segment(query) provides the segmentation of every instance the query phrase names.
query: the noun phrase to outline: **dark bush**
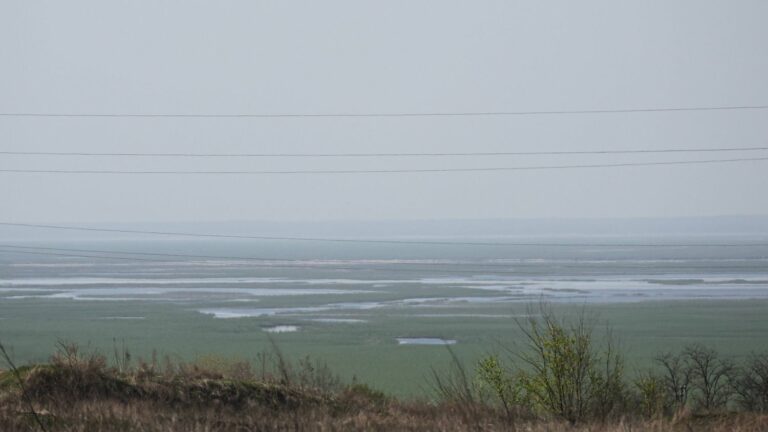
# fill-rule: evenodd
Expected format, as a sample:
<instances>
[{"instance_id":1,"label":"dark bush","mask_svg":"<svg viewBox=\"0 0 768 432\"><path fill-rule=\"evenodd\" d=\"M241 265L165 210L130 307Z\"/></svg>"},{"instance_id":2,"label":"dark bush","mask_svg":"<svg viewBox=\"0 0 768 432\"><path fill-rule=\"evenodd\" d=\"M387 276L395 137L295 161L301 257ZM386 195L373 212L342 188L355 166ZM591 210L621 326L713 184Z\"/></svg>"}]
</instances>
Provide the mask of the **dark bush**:
<instances>
[{"instance_id":1,"label":"dark bush","mask_svg":"<svg viewBox=\"0 0 768 432\"><path fill-rule=\"evenodd\" d=\"M686 347L683 351L683 355L690 371L691 387L693 391L693 397L697 407L708 412L725 408L733 394L733 387L735 366L731 360L721 358L716 350L697 344Z\"/></svg>"},{"instance_id":2,"label":"dark bush","mask_svg":"<svg viewBox=\"0 0 768 432\"><path fill-rule=\"evenodd\" d=\"M737 396L737 400L740 406L747 411L760 412L768 412L768 353L762 354L753 354L747 362L745 366L740 370L734 386Z\"/></svg>"},{"instance_id":3,"label":"dark bush","mask_svg":"<svg viewBox=\"0 0 768 432\"><path fill-rule=\"evenodd\" d=\"M677 411L683 409L687 403L692 371L683 354L675 354L668 352L657 356L655 361L661 370L661 378L668 398L671 399L673 409Z\"/></svg>"}]
</instances>

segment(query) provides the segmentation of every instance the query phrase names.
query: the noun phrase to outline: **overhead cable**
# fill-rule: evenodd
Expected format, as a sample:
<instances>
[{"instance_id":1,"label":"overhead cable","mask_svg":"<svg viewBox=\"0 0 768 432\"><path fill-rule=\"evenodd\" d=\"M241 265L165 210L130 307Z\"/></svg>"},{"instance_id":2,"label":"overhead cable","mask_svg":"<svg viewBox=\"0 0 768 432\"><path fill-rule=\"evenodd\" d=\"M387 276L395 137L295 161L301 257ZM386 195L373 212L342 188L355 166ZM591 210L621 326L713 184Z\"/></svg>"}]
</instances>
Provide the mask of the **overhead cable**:
<instances>
[{"instance_id":1,"label":"overhead cable","mask_svg":"<svg viewBox=\"0 0 768 432\"><path fill-rule=\"evenodd\" d=\"M442 112L371 112L299 113L144 113L116 112L108 113L86 112L0 112L0 117L61 118L229 118L367 118L408 117L489 117L512 116L565 115L590 115L636 113L728 111L759 110L768 109L768 105L738 105L724 106L693 106L598 109L503 111L464 111Z\"/></svg>"},{"instance_id":2,"label":"overhead cable","mask_svg":"<svg viewBox=\"0 0 768 432\"><path fill-rule=\"evenodd\" d=\"M569 155L636 154L683 153L712 152L732 152L763 151L768 150L768 147L737 147L735 148L675 148L653 149L603 150L557 151L502 151L480 152L452 152L394 153L154 153L118 152L114 153L96 152L29 151L0 151L0 155L29 156L85 156L108 157L152 157L215 158L254 158L258 157L313 158L354 157L454 157L503 156Z\"/></svg>"},{"instance_id":3,"label":"overhead cable","mask_svg":"<svg viewBox=\"0 0 768 432\"><path fill-rule=\"evenodd\" d=\"M72 170L64 169L0 169L0 173L29 174L88 174L111 175L299 175L374 174L421 173L483 172L527 171L577 169L608 168L659 166L711 164L762 161L767 161L768 157L757 157L753 158L670 161L614 163L598 164L523 166L503 167L438 168L410 169L368 169L356 170L352 169L336 170L250 170L228 171L204 171L200 170L192 171L164 170L86 170L76 169Z\"/></svg>"},{"instance_id":4,"label":"overhead cable","mask_svg":"<svg viewBox=\"0 0 768 432\"><path fill-rule=\"evenodd\" d=\"M337 238L296 237L200 233L165 231L121 229L41 224L0 222L0 226L7 226L74 231L164 236L255 240L282 241L355 243L370 244L396 244L442 246L450 245L461 246L482 246L499 247L510 246L533 247L678 247L766 247L768 243L624 243L592 243L576 242L572 243L508 242L444 241L410 240L378 239Z\"/></svg>"}]
</instances>

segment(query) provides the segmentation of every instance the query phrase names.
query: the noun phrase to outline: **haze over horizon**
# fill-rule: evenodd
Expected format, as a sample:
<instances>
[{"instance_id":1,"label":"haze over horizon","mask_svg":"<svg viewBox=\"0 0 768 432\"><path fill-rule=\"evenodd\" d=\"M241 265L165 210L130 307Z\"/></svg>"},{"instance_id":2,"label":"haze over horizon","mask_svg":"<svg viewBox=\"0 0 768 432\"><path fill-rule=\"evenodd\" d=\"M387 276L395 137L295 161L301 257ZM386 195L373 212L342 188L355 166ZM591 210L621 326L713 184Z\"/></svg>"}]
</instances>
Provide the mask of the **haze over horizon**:
<instances>
[{"instance_id":1,"label":"haze over horizon","mask_svg":"<svg viewBox=\"0 0 768 432\"><path fill-rule=\"evenodd\" d=\"M388 239L412 239L427 238L447 240L454 239L480 239L531 238L540 241L549 238L616 238L633 239L665 238L730 237L744 242L768 242L768 216L724 216L720 217L670 218L518 219L475 219L304 221L249 221L243 220L179 222L106 222L86 224L78 223L33 224L17 226L0 223L0 241L28 241L113 240L140 239L158 241L194 240L198 241L233 240L213 238L110 232L111 229L235 236L241 235L325 238ZM96 229L92 232L68 228Z\"/></svg>"},{"instance_id":2,"label":"haze over horizon","mask_svg":"<svg viewBox=\"0 0 768 432\"><path fill-rule=\"evenodd\" d=\"M605 1L536 3L497 1L470 2L445 1L366 3L348 1L314 2L235 2L225 7L218 3L172 1L135 4L77 0L73 2L9 1L0 4L0 113L277 114L480 112L743 106L768 105L767 2L653 1L630 4ZM382 220L429 219L700 217L723 215L768 215L766 193L768 160L715 164L492 172L259 175L141 175L0 173L0 198L4 221L101 223L236 220ZM765 147L768 134L768 109L559 115L371 118L94 118L0 117L0 151L134 153L369 153L502 152ZM339 170L438 169L628 163L733 158L766 157L768 151L728 153L331 158L202 158L4 155L0 169L64 170Z\"/></svg>"}]
</instances>

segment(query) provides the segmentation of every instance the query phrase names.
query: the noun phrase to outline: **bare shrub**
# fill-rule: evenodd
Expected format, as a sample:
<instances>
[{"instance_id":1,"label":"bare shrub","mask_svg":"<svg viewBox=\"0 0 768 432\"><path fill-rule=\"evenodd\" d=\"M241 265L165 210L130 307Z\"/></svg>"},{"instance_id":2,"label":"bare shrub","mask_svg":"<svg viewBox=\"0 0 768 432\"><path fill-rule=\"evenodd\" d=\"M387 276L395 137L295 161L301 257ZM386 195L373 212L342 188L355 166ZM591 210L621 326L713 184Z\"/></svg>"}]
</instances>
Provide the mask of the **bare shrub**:
<instances>
[{"instance_id":1,"label":"bare shrub","mask_svg":"<svg viewBox=\"0 0 768 432\"><path fill-rule=\"evenodd\" d=\"M465 367L450 347L446 346L451 358L451 362L447 373L442 373L433 368L432 371L430 385L439 402L450 410L458 413L465 425L475 430L482 430L481 421L483 414L485 402Z\"/></svg>"},{"instance_id":2,"label":"bare shrub","mask_svg":"<svg viewBox=\"0 0 768 432\"><path fill-rule=\"evenodd\" d=\"M667 393L673 403L673 410L681 410L686 406L688 399L688 395L692 372L683 355L667 352L657 356L655 360L656 364L662 369L662 379Z\"/></svg>"},{"instance_id":3,"label":"bare shrub","mask_svg":"<svg viewBox=\"0 0 768 432\"><path fill-rule=\"evenodd\" d=\"M768 353L761 354L753 354L749 359L744 367L740 370L734 386L735 391L737 394L737 400L740 406L747 411L760 412L768 412Z\"/></svg>"},{"instance_id":4,"label":"bare shrub","mask_svg":"<svg viewBox=\"0 0 768 432\"><path fill-rule=\"evenodd\" d=\"M269 338L271 346L271 352L267 358L272 359L273 363L272 364L275 374L278 378L280 383L284 385L289 386L293 384L293 378L294 376L292 367L289 360L283 355L282 351L277 344L272 338Z\"/></svg>"},{"instance_id":5,"label":"bare shrub","mask_svg":"<svg viewBox=\"0 0 768 432\"><path fill-rule=\"evenodd\" d=\"M337 393L342 387L341 378L334 373L327 363L323 362L318 359L312 359L309 355L299 360L294 372L294 382L298 385L304 388L310 388L325 393Z\"/></svg>"},{"instance_id":6,"label":"bare shrub","mask_svg":"<svg viewBox=\"0 0 768 432\"><path fill-rule=\"evenodd\" d=\"M693 396L698 407L706 411L712 411L724 408L732 396L733 392L732 384L735 366L730 360L722 359L715 350L695 343L685 348L683 352L690 371L692 388L696 391Z\"/></svg>"},{"instance_id":7,"label":"bare shrub","mask_svg":"<svg viewBox=\"0 0 768 432\"><path fill-rule=\"evenodd\" d=\"M591 404L591 415L603 421L615 412L623 410L627 399L627 389L624 380L624 358L618 348L610 328L606 328L605 338L601 345L595 348L593 363L590 369Z\"/></svg>"},{"instance_id":8,"label":"bare shrub","mask_svg":"<svg viewBox=\"0 0 768 432\"><path fill-rule=\"evenodd\" d=\"M55 352L50 359L52 365L72 369L76 369L83 372L99 372L104 371L107 367L107 362L106 357L94 351L85 351L77 344L73 342L63 341L59 341Z\"/></svg>"},{"instance_id":9,"label":"bare shrub","mask_svg":"<svg viewBox=\"0 0 768 432\"><path fill-rule=\"evenodd\" d=\"M130 369L131 359L131 355L128 349L126 348L124 340L121 340L121 344L119 346L116 338L113 338L113 361L115 366L120 373L126 373Z\"/></svg>"}]
</instances>

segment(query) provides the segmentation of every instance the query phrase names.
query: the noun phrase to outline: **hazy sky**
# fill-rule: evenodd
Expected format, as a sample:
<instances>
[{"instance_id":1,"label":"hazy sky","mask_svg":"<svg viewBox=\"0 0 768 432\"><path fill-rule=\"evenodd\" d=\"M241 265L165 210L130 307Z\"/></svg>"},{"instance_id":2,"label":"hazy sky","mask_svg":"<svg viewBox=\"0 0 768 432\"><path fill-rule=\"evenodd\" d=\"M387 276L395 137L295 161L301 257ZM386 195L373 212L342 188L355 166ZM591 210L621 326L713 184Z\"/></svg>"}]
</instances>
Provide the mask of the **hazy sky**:
<instances>
[{"instance_id":1,"label":"hazy sky","mask_svg":"<svg viewBox=\"0 0 768 432\"><path fill-rule=\"evenodd\" d=\"M121 113L351 113L562 110L768 104L768 4L765 0L615 1L395 1L193 1L189 0L137 1L65 1L3 0L0 4L0 112ZM124 221L402 219L752 215L768 213L768 161L735 164L495 173L254 176L91 176L0 173L0 219L7 221ZM768 145L768 110L749 111L470 118L165 119L0 118L0 150L130 152L432 152L574 150L697 147L747 147ZM431 168L509 166L768 156L768 152L629 156L327 159L233 159L214 160L75 158L0 156L0 168L173 170Z\"/></svg>"}]
</instances>

